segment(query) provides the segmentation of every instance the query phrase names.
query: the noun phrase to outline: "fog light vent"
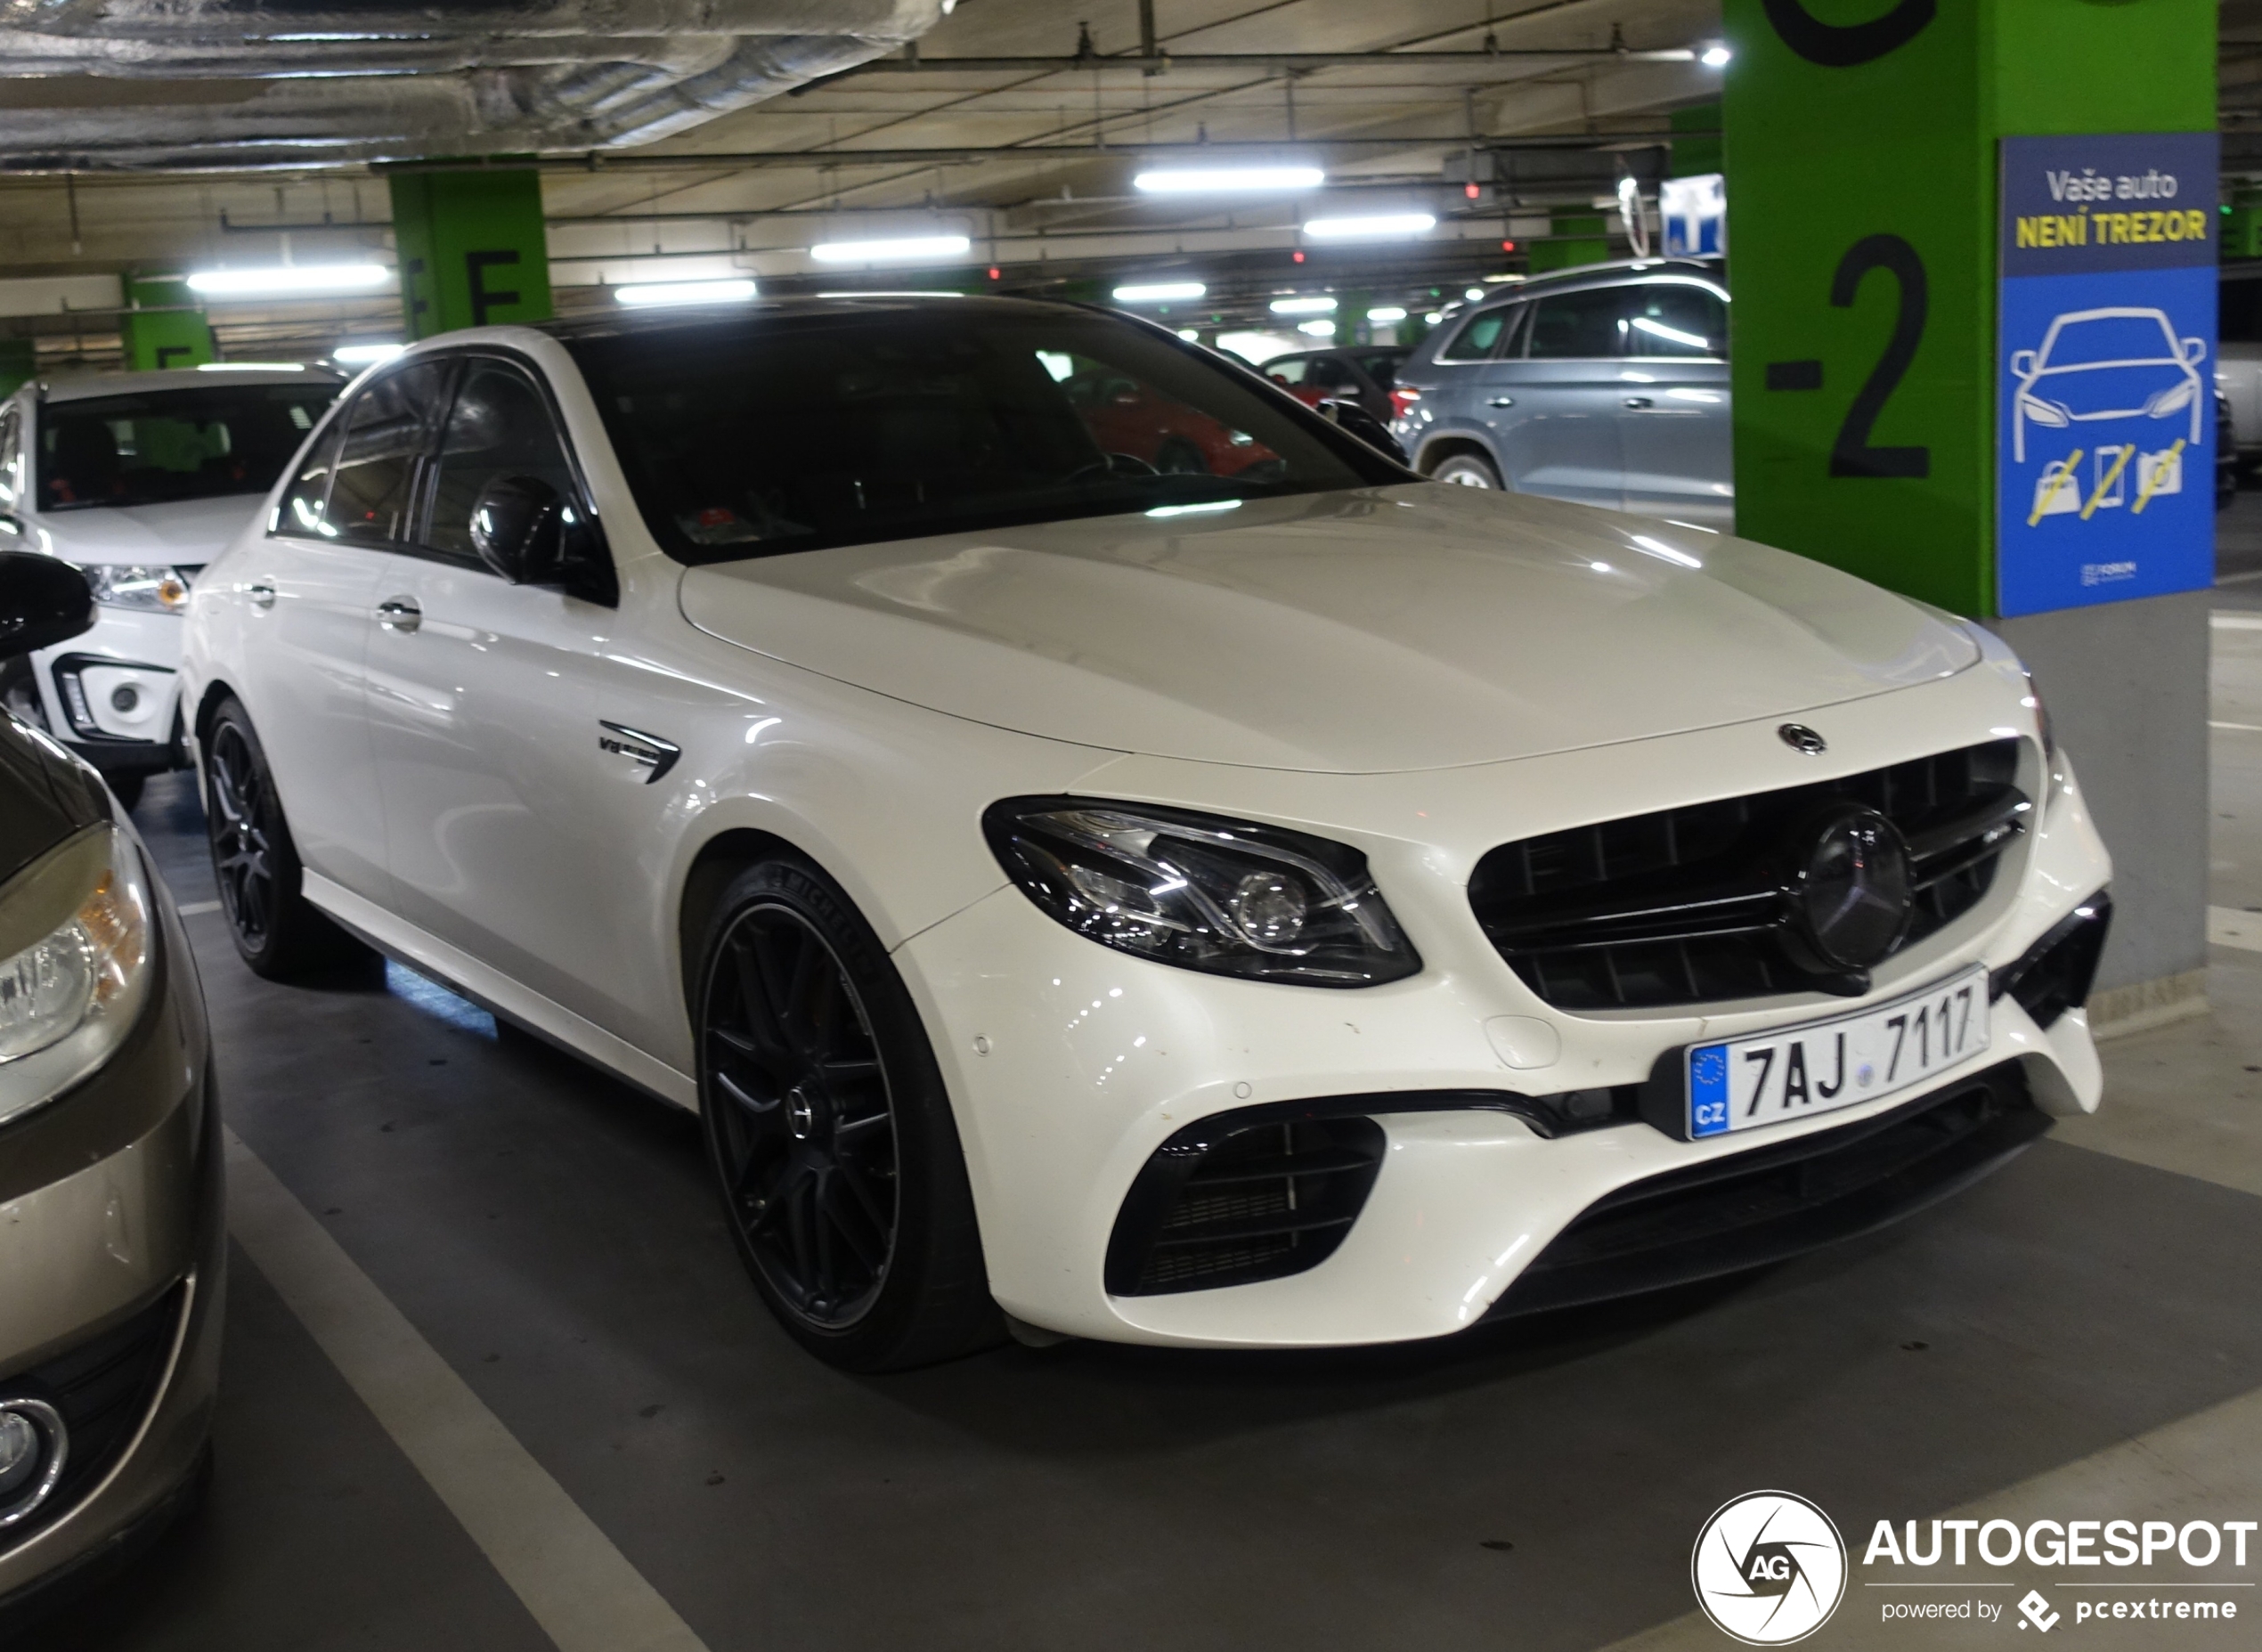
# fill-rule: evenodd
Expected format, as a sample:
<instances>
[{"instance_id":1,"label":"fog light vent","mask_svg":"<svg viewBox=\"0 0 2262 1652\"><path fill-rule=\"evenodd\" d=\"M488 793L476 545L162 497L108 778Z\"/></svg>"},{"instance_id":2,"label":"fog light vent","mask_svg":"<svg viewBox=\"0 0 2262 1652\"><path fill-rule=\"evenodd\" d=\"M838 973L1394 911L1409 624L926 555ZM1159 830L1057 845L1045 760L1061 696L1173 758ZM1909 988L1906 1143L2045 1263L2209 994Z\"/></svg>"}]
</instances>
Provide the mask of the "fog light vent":
<instances>
[{"instance_id":1,"label":"fog light vent","mask_svg":"<svg viewBox=\"0 0 2262 1652\"><path fill-rule=\"evenodd\" d=\"M0 1401L0 1531L28 1518L47 1500L62 1477L69 1453L68 1431L59 1412L45 1402L27 1397Z\"/></svg>"},{"instance_id":2,"label":"fog light vent","mask_svg":"<svg viewBox=\"0 0 2262 1652\"><path fill-rule=\"evenodd\" d=\"M1333 1254L1362 1208L1379 1169L1385 1141L1382 1127L1368 1117L1265 1116L1271 1110L1258 1107L1203 1121L1176 1134L1148 1160L1119 1216L1105 1265L1107 1290L1119 1296L1162 1294L1270 1280L1305 1271Z\"/></svg>"}]
</instances>

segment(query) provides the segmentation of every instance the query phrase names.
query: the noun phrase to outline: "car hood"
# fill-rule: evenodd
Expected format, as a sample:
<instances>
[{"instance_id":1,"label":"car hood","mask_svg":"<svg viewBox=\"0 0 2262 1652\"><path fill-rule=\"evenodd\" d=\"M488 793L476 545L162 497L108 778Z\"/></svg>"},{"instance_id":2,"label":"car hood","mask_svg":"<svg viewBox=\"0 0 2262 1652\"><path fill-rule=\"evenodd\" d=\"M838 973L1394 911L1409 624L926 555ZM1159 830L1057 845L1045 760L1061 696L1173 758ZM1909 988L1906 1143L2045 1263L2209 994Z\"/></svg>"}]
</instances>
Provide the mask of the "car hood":
<instances>
[{"instance_id":1,"label":"car hood","mask_svg":"<svg viewBox=\"0 0 2262 1652\"><path fill-rule=\"evenodd\" d=\"M264 493L127 507L95 507L42 513L38 522L51 538L53 553L78 563L201 566L219 555L264 504Z\"/></svg>"},{"instance_id":2,"label":"car hood","mask_svg":"<svg viewBox=\"0 0 2262 1652\"><path fill-rule=\"evenodd\" d=\"M1064 742L1196 761L1314 771L1379 772L1501 761L1810 710L1953 674L1980 657L1969 633L1908 602L1825 566L1753 543L1576 506L1428 483L1241 504L1213 514L1119 517L778 556L688 570L679 598L692 624L750 650L933 710Z\"/></svg>"}]
</instances>

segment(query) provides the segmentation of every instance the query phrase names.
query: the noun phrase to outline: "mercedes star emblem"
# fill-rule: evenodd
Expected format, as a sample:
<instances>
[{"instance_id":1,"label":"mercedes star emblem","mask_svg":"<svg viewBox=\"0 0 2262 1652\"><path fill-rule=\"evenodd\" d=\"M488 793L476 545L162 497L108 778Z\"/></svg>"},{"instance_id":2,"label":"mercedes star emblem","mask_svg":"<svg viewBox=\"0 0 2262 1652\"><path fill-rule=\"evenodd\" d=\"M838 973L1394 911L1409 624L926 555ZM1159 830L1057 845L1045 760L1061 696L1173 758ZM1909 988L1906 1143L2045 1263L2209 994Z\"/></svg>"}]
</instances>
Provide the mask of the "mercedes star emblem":
<instances>
[{"instance_id":1,"label":"mercedes star emblem","mask_svg":"<svg viewBox=\"0 0 2262 1652\"><path fill-rule=\"evenodd\" d=\"M1805 725L1794 722L1780 725L1778 735L1787 745L1804 755L1820 755L1827 750L1827 742L1819 732Z\"/></svg>"}]
</instances>

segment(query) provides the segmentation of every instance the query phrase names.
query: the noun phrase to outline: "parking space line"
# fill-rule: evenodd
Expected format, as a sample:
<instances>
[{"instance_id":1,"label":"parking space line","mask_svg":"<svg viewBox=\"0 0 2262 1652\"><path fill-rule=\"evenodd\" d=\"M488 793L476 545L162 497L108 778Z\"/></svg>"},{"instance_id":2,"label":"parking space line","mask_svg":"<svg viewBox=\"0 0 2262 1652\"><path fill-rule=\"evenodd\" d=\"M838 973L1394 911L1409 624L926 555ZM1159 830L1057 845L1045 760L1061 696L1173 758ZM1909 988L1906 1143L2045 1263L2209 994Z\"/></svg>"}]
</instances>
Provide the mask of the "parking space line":
<instances>
[{"instance_id":1,"label":"parking space line","mask_svg":"<svg viewBox=\"0 0 2262 1652\"><path fill-rule=\"evenodd\" d=\"M175 907L179 915L184 917L216 912L222 909L222 903L216 899L181 904Z\"/></svg>"},{"instance_id":2,"label":"parking space line","mask_svg":"<svg viewBox=\"0 0 2262 1652\"><path fill-rule=\"evenodd\" d=\"M561 1652L707 1652L697 1636L249 1148L231 1130L226 1132L231 1233Z\"/></svg>"},{"instance_id":3,"label":"parking space line","mask_svg":"<svg viewBox=\"0 0 2262 1652\"><path fill-rule=\"evenodd\" d=\"M2222 630L2262 631L2262 614L2217 610L2210 613L2210 622L2214 628Z\"/></svg>"}]
</instances>

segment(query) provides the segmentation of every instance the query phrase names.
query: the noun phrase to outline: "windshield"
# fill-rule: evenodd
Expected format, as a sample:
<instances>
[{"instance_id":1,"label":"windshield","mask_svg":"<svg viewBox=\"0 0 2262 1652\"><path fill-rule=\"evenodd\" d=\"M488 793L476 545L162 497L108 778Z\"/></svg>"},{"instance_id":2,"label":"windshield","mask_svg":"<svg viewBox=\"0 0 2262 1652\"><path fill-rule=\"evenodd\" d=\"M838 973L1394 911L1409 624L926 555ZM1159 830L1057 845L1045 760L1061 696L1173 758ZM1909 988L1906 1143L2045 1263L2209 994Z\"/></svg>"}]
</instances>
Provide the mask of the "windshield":
<instances>
[{"instance_id":1,"label":"windshield","mask_svg":"<svg viewBox=\"0 0 2262 1652\"><path fill-rule=\"evenodd\" d=\"M2157 315L2109 316L2067 321L2049 346L2046 366L2052 369L2125 362L2171 361L2176 354L2171 338Z\"/></svg>"},{"instance_id":2,"label":"windshield","mask_svg":"<svg viewBox=\"0 0 2262 1652\"><path fill-rule=\"evenodd\" d=\"M42 509L136 506L266 492L338 392L337 383L319 378L306 383L195 387L45 403L39 416L39 498Z\"/></svg>"},{"instance_id":3,"label":"windshield","mask_svg":"<svg viewBox=\"0 0 2262 1652\"><path fill-rule=\"evenodd\" d=\"M570 340L652 533L679 560L702 562L1224 500L1317 492L1407 479L1398 467L1200 353L1106 316L966 301L964 306L761 318Z\"/></svg>"}]
</instances>

